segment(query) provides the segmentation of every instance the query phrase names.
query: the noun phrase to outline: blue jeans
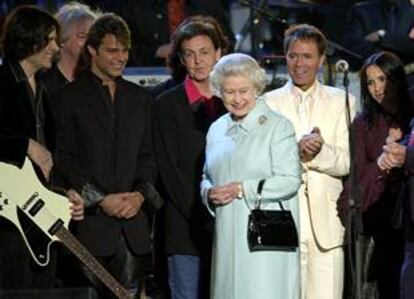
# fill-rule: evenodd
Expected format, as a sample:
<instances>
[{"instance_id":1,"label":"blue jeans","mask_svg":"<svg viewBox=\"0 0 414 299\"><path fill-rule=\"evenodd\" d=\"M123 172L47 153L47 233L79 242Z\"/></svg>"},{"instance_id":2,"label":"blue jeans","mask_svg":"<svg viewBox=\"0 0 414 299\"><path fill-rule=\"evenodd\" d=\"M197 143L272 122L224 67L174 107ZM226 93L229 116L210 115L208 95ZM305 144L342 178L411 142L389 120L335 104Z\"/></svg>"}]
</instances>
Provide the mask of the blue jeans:
<instances>
[{"instance_id":1,"label":"blue jeans","mask_svg":"<svg viewBox=\"0 0 414 299\"><path fill-rule=\"evenodd\" d=\"M199 256L189 255L170 255L168 258L168 276L169 285L171 293L171 299L196 299L200 298L200 275L201 277L200 266L201 264Z\"/></svg>"}]
</instances>

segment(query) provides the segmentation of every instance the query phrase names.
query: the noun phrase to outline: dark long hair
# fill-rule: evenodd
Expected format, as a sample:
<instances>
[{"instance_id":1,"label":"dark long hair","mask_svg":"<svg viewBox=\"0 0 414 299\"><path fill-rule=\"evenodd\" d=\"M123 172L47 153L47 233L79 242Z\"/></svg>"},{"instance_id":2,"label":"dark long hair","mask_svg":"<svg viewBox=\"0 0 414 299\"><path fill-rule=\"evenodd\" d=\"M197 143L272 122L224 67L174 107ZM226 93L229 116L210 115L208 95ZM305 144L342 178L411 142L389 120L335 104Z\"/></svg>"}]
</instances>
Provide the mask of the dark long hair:
<instances>
[{"instance_id":1,"label":"dark long hair","mask_svg":"<svg viewBox=\"0 0 414 299\"><path fill-rule=\"evenodd\" d=\"M60 27L56 19L47 12L34 6L26 5L22 5L12 11L6 18L2 35L0 39L0 46L1 52L4 58L10 61L18 62L42 50L49 42L49 36L52 31L55 30L59 39L60 31Z\"/></svg>"},{"instance_id":2,"label":"dark long hair","mask_svg":"<svg viewBox=\"0 0 414 299\"><path fill-rule=\"evenodd\" d=\"M409 124L411 119L414 115L414 105L409 96L406 76L402 62L397 56L392 53L383 51L372 55L366 60L360 72L361 84L361 94L363 103L363 116L368 125L372 126L376 117L380 114L386 115L396 122L405 133L409 132ZM385 75L387 80L386 83L384 95L384 99L380 105L369 93L366 71L368 67L374 65L379 67Z\"/></svg>"}]
</instances>

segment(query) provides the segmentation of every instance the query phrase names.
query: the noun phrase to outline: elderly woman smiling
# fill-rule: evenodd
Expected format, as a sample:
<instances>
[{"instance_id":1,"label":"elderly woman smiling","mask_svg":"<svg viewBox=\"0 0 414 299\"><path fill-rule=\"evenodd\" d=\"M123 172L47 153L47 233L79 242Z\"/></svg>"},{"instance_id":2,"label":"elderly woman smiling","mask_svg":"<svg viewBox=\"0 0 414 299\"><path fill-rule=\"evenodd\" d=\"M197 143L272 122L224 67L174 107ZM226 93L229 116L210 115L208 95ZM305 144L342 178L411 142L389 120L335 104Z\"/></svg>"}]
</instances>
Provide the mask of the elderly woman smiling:
<instances>
[{"instance_id":1,"label":"elderly woman smiling","mask_svg":"<svg viewBox=\"0 0 414 299\"><path fill-rule=\"evenodd\" d=\"M264 209L279 209L278 201L283 201L284 208L291 210L298 225L298 206L296 194L300 184L300 166L297 145L291 123L284 117L269 109L265 102L258 96L264 89L266 80L264 71L252 57L242 54L230 54L220 59L210 74L210 82L216 92L222 99L229 113L223 116L211 125L207 137L206 156L201 191L205 205L216 218L213 249L211 297L219 299L252 299L282 298L287 299L299 298L300 292L299 257L297 252L268 251L264 252L249 252L247 240L247 225L249 210L253 208L257 199L256 192L259 181L266 178L263 190Z\"/></svg>"}]
</instances>

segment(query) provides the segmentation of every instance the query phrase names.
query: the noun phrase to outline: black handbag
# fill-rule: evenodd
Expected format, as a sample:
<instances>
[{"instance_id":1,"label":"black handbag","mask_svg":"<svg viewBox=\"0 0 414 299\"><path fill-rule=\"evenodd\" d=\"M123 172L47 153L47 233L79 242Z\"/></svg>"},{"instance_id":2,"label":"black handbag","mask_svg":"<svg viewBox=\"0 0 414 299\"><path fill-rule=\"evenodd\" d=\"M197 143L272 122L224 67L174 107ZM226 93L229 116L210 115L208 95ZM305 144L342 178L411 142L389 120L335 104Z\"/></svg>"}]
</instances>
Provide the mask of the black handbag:
<instances>
[{"instance_id":1,"label":"black handbag","mask_svg":"<svg viewBox=\"0 0 414 299\"><path fill-rule=\"evenodd\" d=\"M280 201L279 203L281 210L264 210L260 209L262 195L262 191L265 180L261 180L258 185L257 192L258 202L257 200L256 208L251 210L248 219L248 225L247 236L249 248L251 252L258 251L295 251L298 246L298 235L294 220L290 210L284 210L282 203Z\"/></svg>"}]
</instances>

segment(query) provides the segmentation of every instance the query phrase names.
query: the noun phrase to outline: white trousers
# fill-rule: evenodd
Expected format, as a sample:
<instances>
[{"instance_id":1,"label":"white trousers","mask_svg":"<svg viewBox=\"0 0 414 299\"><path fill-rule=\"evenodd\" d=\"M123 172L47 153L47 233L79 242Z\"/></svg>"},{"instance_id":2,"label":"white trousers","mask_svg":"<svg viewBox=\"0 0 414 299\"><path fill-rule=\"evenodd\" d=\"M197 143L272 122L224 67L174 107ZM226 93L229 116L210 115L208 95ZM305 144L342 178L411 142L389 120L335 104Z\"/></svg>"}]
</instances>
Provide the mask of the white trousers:
<instances>
[{"instance_id":1,"label":"white trousers","mask_svg":"<svg viewBox=\"0 0 414 299\"><path fill-rule=\"evenodd\" d=\"M343 248L339 247L328 251L321 249L316 242L310 224L310 218L308 212L307 204L302 202L300 212L300 239L301 263L302 299L341 299L343 290L344 280L344 257Z\"/></svg>"}]
</instances>

